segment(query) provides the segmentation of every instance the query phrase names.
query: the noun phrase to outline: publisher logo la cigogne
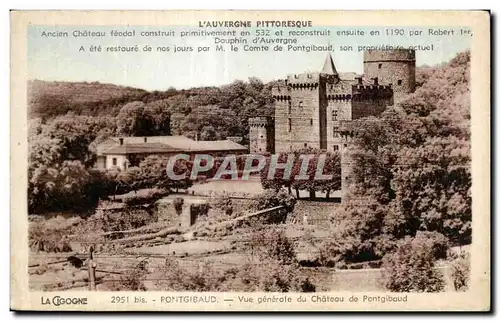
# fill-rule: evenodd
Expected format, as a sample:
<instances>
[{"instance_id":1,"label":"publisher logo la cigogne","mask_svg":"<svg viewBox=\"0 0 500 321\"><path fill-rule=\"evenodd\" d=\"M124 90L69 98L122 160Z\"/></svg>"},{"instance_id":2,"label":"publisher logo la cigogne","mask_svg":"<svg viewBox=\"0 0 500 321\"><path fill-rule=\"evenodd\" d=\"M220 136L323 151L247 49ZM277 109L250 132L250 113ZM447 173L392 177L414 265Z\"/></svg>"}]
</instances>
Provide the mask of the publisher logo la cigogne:
<instances>
[{"instance_id":1,"label":"publisher logo la cigogne","mask_svg":"<svg viewBox=\"0 0 500 321\"><path fill-rule=\"evenodd\" d=\"M71 297L55 296L51 298L44 298L42 295L41 300L41 304L44 305L62 306L75 305L87 305L88 303L88 298L86 297Z\"/></svg>"}]
</instances>

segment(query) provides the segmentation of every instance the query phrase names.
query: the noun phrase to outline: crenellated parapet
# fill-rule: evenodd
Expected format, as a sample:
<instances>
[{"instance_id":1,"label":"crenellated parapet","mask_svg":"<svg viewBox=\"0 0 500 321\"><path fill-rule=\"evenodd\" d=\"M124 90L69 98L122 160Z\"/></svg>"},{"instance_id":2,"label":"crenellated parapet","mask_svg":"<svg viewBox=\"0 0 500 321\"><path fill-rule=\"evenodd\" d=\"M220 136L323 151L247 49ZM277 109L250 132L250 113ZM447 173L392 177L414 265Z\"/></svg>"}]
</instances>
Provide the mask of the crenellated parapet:
<instances>
[{"instance_id":1,"label":"crenellated parapet","mask_svg":"<svg viewBox=\"0 0 500 321\"><path fill-rule=\"evenodd\" d=\"M289 84L289 88L290 88L293 90L313 90L318 88L319 87L319 83L317 82L311 82L309 83L295 83Z\"/></svg>"},{"instance_id":2,"label":"crenellated parapet","mask_svg":"<svg viewBox=\"0 0 500 321\"><path fill-rule=\"evenodd\" d=\"M356 101L371 100L381 100L390 99L393 95L392 86L388 85L367 85L369 86L361 85L356 85L352 87L352 99Z\"/></svg>"},{"instance_id":3,"label":"crenellated parapet","mask_svg":"<svg viewBox=\"0 0 500 321\"><path fill-rule=\"evenodd\" d=\"M352 85L352 98L354 101L375 100L385 100L393 98L393 93L392 84L387 85L383 85L379 84L378 76L373 78L369 84L365 83L361 77L356 77L357 83Z\"/></svg>"},{"instance_id":4,"label":"crenellated parapet","mask_svg":"<svg viewBox=\"0 0 500 321\"><path fill-rule=\"evenodd\" d=\"M272 118L270 117L258 116L260 117L253 117L248 119L249 126L252 127L263 127L265 128L274 126L274 122Z\"/></svg>"},{"instance_id":5,"label":"crenellated parapet","mask_svg":"<svg viewBox=\"0 0 500 321\"><path fill-rule=\"evenodd\" d=\"M365 63L370 62L379 62L402 61L406 61L410 62L416 60L415 50L402 48L401 49L389 50L370 50L364 51L364 59L363 59Z\"/></svg>"},{"instance_id":6,"label":"crenellated parapet","mask_svg":"<svg viewBox=\"0 0 500 321\"><path fill-rule=\"evenodd\" d=\"M287 77L286 82L288 85L297 84L318 83L320 78L320 74L318 73L302 73L298 74L289 74Z\"/></svg>"},{"instance_id":7,"label":"crenellated parapet","mask_svg":"<svg viewBox=\"0 0 500 321\"><path fill-rule=\"evenodd\" d=\"M290 94L289 87L283 82L284 83L279 83L272 88L272 95L275 100L279 101L283 101L290 100Z\"/></svg>"},{"instance_id":8,"label":"crenellated parapet","mask_svg":"<svg viewBox=\"0 0 500 321\"><path fill-rule=\"evenodd\" d=\"M348 101L352 100L352 95L349 93L345 93L343 94L328 94L327 96L327 100L332 101Z\"/></svg>"}]
</instances>

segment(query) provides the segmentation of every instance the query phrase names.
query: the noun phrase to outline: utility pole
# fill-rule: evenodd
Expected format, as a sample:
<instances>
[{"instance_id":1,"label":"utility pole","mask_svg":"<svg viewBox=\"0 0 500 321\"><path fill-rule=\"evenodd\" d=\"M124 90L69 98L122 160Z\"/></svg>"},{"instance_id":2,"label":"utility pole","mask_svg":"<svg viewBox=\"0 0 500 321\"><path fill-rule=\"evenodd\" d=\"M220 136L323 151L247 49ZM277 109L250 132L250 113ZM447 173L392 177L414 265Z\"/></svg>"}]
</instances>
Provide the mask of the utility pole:
<instances>
[{"instance_id":1,"label":"utility pole","mask_svg":"<svg viewBox=\"0 0 500 321\"><path fill-rule=\"evenodd\" d=\"M92 245L89 247L88 264L88 268L89 278L88 276L89 282L89 290L92 291L96 291L96 286L95 282L96 278L96 264L93 259L93 255L94 249Z\"/></svg>"}]
</instances>

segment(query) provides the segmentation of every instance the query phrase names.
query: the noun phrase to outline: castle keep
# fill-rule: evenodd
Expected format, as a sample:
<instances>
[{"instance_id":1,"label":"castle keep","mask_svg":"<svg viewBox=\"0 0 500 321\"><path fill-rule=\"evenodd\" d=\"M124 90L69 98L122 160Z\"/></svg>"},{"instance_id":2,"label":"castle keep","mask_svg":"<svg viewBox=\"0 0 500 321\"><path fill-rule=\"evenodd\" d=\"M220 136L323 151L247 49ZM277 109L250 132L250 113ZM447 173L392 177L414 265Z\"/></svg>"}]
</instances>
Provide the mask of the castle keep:
<instances>
[{"instance_id":1,"label":"castle keep","mask_svg":"<svg viewBox=\"0 0 500 321\"><path fill-rule=\"evenodd\" d=\"M363 58L364 76L343 79L338 72L329 53L320 72L295 74L288 75L286 79L280 81L272 90L275 106L274 117L257 117L249 119L250 131L250 153L270 152L275 153L291 151L309 147L323 150L344 152L347 146L349 135L352 131L348 125L348 121L378 115L384 111L386 107L392 105L405 95L415 90L415 50L401 49L390 51L366 51ZM346 195L343 190L347 183L349 170L347 158L342 156L342 198Z\"/></svg>"}]
</instances>

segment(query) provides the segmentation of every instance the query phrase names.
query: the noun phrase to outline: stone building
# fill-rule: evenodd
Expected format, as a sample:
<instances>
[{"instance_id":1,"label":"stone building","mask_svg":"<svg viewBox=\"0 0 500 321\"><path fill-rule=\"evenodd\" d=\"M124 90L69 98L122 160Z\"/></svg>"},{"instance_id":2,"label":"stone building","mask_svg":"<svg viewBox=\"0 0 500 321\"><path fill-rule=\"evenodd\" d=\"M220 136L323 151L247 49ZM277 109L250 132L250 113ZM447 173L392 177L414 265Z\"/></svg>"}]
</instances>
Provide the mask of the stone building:
<instances>
[{"instance_id":1,"label":"stone building","mask_svg":"<svg viewBox=\"0 0 500 321\"><path fill-rule=\"evenodd\" d=\"M121 170L125 170L130 167L139 166L140 162L150 155L160 155L168 157L178 154L188 154L192 160L198 154L208 154L214 157L222 157L228 155L238 155L248 153L248 149L242 145L230 140L202 141L196 141L184 136L150 136L148 137L111 137L97 145L96 151L97 159L95 166L100 169L110 169L115 168Z\"/></svg>"},{"instance_id":2,"label":"stone building","mask_svg":"<svg viewBox=\"0 0 500 321\"><path fill-rule=\"evenodd\" d=\"M390 51L368 51L364 53L364 77L343 77L337 71L331 55L328 54L321 71L313 73L290 74L272 89L275 106L274 123L271 118L256 117L249 119L250 129L250 153L272 152L286 152L308 147L330 151L339 151L344 155L352 129L347 122L365 117L378 115L403 96L415 90L415 50L402 49ZM347 191L344 187L348 185L349 160L342 156L342 172L343 200Z\"/></svg>"}]
</instances>

